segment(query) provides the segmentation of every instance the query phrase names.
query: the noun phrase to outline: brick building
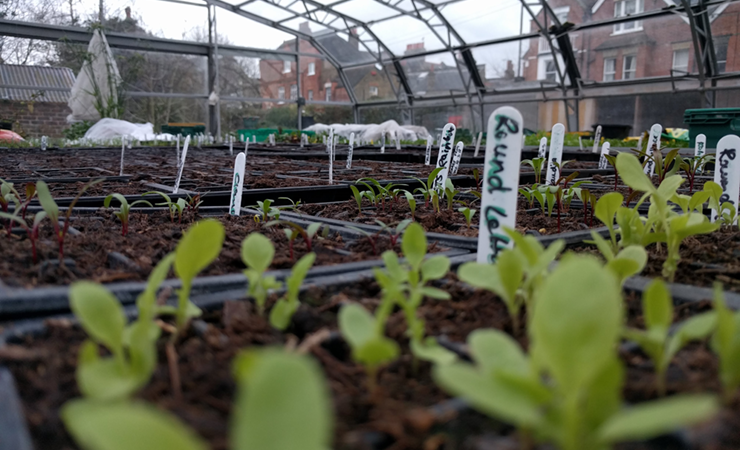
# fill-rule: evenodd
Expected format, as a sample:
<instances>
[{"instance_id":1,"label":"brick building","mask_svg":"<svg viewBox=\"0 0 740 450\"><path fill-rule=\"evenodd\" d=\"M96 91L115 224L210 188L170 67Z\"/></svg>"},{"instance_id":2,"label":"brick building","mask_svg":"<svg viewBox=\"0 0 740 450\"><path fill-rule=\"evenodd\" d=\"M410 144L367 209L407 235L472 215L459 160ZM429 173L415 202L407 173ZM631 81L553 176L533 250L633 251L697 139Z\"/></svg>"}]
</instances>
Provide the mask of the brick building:
<instances>
[{"instance_id":1,"label":"brick building","mask_svg":"<svg viewBox=\"0 0 740 450\"><path fill-rule=\"evenodd\" d=\"M39 137L43 135L54 137L61 137L63 130L69 126L65 119L71 112L67 105L70 90L74 83L76 77L71 69L62 67L27 66L19 65L0 65L0 122L4 128L9 128L25 137Z\"/></svg>"},{"instance_id":2,"label":"brick building","mask_svg":"<svg viewBox=\"0 0 740 450\"><path fill-rule=\"evenodd\" d=\"M660 77L682 78L697 72L693 42L688 19L677 14L640 21L628 22L573 32L570 39L582 78L586 84L607 83L614 81ZM692 92L677 94L650 94L648 88L634 87L607 98L582 100L579 104L580 112L579 129L589 129L593 123L611 123L631 125L633 134L639 133L656 121L668 126L681 127L684 109L701 107L701 94ZM547 0L561 23L569 22L577 24L598 21L676 6L679 2L672 0ZM720 73L740 72L740 51L738 39L740 24L740 3L727 3L709 8L712 33ZM546 39L533 39L522 59L524 79L530 81L557 82L556 65ZM547 127L558 121L564 122L564 110L557 103L541 104L539 122L541 127ZM738 106L738 92L717 94L717 107ZM537 19L542 22L544 13L540 12ZM536 24L532 22L532 29L536 29Z\"/></svg>"}]
</instances>

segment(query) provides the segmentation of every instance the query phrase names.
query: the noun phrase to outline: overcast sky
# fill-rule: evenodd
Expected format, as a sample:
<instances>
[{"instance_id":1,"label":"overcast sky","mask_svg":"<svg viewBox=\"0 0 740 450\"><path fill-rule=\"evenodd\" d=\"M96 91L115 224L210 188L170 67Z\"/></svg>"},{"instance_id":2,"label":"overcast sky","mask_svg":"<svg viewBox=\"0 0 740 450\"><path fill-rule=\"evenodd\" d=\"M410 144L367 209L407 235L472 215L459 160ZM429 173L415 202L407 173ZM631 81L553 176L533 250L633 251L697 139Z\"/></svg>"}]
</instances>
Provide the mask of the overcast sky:
<instances>
[{"instance_id":1,"label":"overcast sky","mask_svg":"<svg viewBox=\"0 0 740 450\"><path fill-rule=\"evenodd\" d=\"M442 7L441 11L467 44L504 37L518 35L521 9L519 0L466 0ZM134 16L141 21L146 29L161 37L175 39L187 38L195 27L203 29L207 26L207 13L204 7L186 5L159 0L106 0L105 4L109 14L122 15L124 7L131 6ZM225 35L232 44L259 48L274 49L284 41L293 37L289 34L217 7L217 25L219 34ZM427 50L442 49L444 45L423 22L415 19L404 17L381 22L371 25L371 30L396 54L403 54L407 44L423 42ZM511 43L473 49L474 56L479 64L486 64L487 76L491 77L504 67L506 59L516 60L519 44ZM372 0L350 0L335 7L339 12L364 21L371 21L385 18L398 13ZM274 20L281 20L291 15L259 0L243 7L250 12ZM97 11L99 0L80 0L79 11L86 15ZM428 61L452 63L453 59L448 53L426 57ZM281 5L296 8L303 3L292 0L277 0ZM297 29L302 19L293 19L284 24L290 28ZM311 22L313 32L322 32L322 27ZM524 33L530 32L525 10ZM435 28L442 37L447 37L443 27ZM411 1L405 0L398 6L409 7ZM322 3L329 4L337 0L317 0ZM243 3L243 0L226 0L230 3Z\"/></svg>"}]
</instances>

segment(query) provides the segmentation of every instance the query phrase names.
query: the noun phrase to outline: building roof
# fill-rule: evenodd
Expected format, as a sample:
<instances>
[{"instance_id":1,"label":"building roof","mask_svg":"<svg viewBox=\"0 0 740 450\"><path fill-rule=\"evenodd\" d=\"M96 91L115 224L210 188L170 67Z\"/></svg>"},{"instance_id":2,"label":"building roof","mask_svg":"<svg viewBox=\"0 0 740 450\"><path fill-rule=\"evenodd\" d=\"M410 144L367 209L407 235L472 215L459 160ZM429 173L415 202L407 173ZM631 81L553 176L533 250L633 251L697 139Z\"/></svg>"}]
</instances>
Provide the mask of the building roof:
<instances>
[{"instance_id":1,"label":"building roof","mask_svg":"<svg viewBox=\"0 0 740 450\"><path fill-rule=\"evenodd\" d=\"M71 89L75 81L75 76L71 68L61 67L56 67L0 64L0 100L45 102L54 103L67 103Z\"/></svg>"}]
</instances>

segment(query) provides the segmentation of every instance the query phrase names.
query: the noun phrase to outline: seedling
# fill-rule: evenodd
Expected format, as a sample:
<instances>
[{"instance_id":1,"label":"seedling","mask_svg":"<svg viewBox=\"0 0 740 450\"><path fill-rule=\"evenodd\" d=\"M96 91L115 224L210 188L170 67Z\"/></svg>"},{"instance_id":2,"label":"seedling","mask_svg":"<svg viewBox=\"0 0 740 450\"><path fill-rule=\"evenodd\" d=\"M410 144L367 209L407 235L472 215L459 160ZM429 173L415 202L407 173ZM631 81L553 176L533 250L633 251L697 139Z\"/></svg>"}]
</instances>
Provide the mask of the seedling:
<instances>
[{"instance_id":1,"label":"seedling","mask_svg":"<svg viewBox=\"0 0 740 450\"><path fill-rule=\"evenodd\" d=\"M111 200L114 198L119 201L120 204L119 211L114 212L115 216L118 217L122 224L122 236L126 236L128 229L130 209L138 204L145 204L152 208L152 203L145 200L137 200L130 204L128 202L124 196L118 193L114 193L107 196L104 200L104 207L106 208L110 207Z\"/></svg>"},{"instance_id":2,"label":"seedling","mask_svg":"<svg viewBox=\"0 0 740 450\"><path fill-rule=\"evenodd\" d=\"M327 237L329 232L328 226L317 223L310 223L306 229L293 222L282 220L274 220L265 224L265 227L270 227L276 225L285 225L288 227L283 230L289 240L289 245L291 261L294 261L294 242L298 236L302 236L309 252L313 250L313 238L316 237L318 232L321 231L321 237Z\"/></svg>"},{"instance_id":3,"label":"seedling","mask_svg":"<svg viewBox=\"0 0 740 450\"><path fill-rule=\"evenodd\" d=\"M270 199L266 199L263 201L257 201L256 208L260 211L261 215L261 221L266 223L270 220L279 220L280 214L280 209L272 206L274 201Z\"/></svg>"},{"instance_id":4,"label":"seedling","mask_svg":"<svg viewBox=\"0 0 740 450\"><path fill-rule=\"evenodd\" d=\"M447 202L448 210L452 210L454 200L454 196L461 192L455 188L451 180L449 178L446 180L444 194L446 198Z\"/></svg>"},{"instance_id":5,"label":"seedling","mask_svg":"<svg viewBox=\"0 0 740 450\"><path fill-rule=\"evenodd\" d=\"M194 215L198 213L199 208L203 202L201 194L196 194L191 197L189 193L187 196L187 205L186 210L191 212Z\"/></svg>"},{"instance_id":6,"label":"seedling","mask_svg":"<svg viewBox=\"0 0 740 450\"><path fill-rule=\"evenodd\" d=\"M412 220L415 220L415 213L417 204L416 200L411 192L407 191L404 191L405 196L407 200L412 216Z\"/></svg>"},{"instance_id":7,"label":"seedling","mask_svg":"<svg viewBox=\"0 0 740 450\"><path fill-rule=\"evenodd\" d=\"M43 220L47 215L45 211L39 211L34 217L33 225L29 227L26 220L21 217L17 216L18 211L16 210L13 215L4 212L0 212L0 218L6 218L10 223L15 222L17 223L25 230L31 244L32 250L32 259L34 264L38 263L37 248L36 244L38 237L38 233L40 225ZM8 230L12 229L9 225Z\"/></svg>"},{"instance_id":8,"label":"seedling","mask_svg":"<svg viewBox=\"0 0 740 450\"><path fill-rule=\"evenodd\" d=\"M168 194L158 191L148 191L141 195L144 196L152 194L160 195L164 200L164 202L154 204L157 206L167 206L171 221L171 223L174 223L175 214L177 213L179 217L179 223L181 223L182 215L183 210L187 207L187 202L183 199L179 199L174 203L171 198Z\"/></svg>"},{"instance_id":9,"label":"seedling","mask_svg":"<svg viewBox=\"0 0 740 450\"><path fill-rule=\"evenodd\" d=\"M259 233L251 233L242 243L241 255L243 261L248 268L243 272L249 281L248 288L248 296L254 298L259 314L263 315L267 296L271 290L278 289L283 285L272 276L265 276L265 273L270 266L274 258L275 250L271 241L266 237Z\"/></svg>"},{"instance_id":10,"label":"seedling","mask_svg":"<svg viewBox=\"0 0 740 450\"><path fill-rule=\"evenodd\" d=\"M671 297L665 284L662 280L654 280L643 293L642 304L646 330L628 329L624 332L625 338L636 342L651 359L655 367L656 377L656 385L659 395L663 396L666 392L665 378L668 367L675 354L689 342L695 340L703 340L711 334L716 324L716 314L712 312L696 315L685 321L670 336L669 329L673 320L674 311Z\"/></svg>"},{"instance_id":11,"label":"seedling","mask_svg":"<svg viewBox=\"0 0 740 450\"><path fill-rule=\"evenodd\" d=\"M460 362L434 366L433 378L449 394L462 398L475 409L516 426L527 440L530 436L565 450L605 449L620 441L643 440L683 426L696 423L706 419L718 410L716 399L710 395L683 395L664 400L636 404L623 409L621 395L624 371L616 351L620 340L623 320L623 304L618 283L613 275L594 258L574 255L563 259L536 294L528 328L530 355L526 354L515 340L500 330L475 330L468 338L468 345L475 364Z\"/></svg>"},{"instance_id":12,"label":"seedling","mask_svg":"<svg viewBox=\"0 0 740 450\"><path fill-rule=\"evenodd\" d=\"M542 169L546 160L545 158L534 158L532 159L526 159L521 161L521 165L527 164L531 166L535 174L535 184L541 184L541 175Z\"/></svg>"},{"instance_id":13,"label":"seedling","mask_svg":"<svg viewBox=\"0 0 740 450\"><path fill-rule=\"evenodd\" d=\"M395 247L399 238L400 238L403 232L409 225L413 221L410 219L406 219L400 222L394 227L389 226L383 222L376 219L375 221L381 228L381 233L385 231L388 234L392 247Z\"/></svg>"},{"instance_id":14,"label":"seedling","mask_svg":"<svg viewBox=\"0 0 740 450\"><path fill-rule=\"evenodd\" d=\"M618 171L616 163L616 156L608 155L604 155L609 165L611 165L614 171L614 180L615 178L614 186L614 190L616 191L618 187L619 174Z\"/></svg>"},{"instance_id":15,"label":"seedling","mask_svg":"<svg viewBox=\"0 0 740 450\"><path fill-rule=\"evenodd\" d=\"M461 213L462 213L465 218L468 230L469 228L470 230L472 220L477 210L473 209L471 209L468 207L464 207L457 210Z\"/></svg>"},{"instance_id":16,"label":"seedling","mask_svg":"<svg viewBox=\"0 0 740 450\"><path fill-rule=\"evenodd\" d=\"M60 227L59 218L59 209L50 192L47 185L44 181L39 181L36 186L39 201L47 216L53 224L59 248L59 263L63 265L64 257L64 241L70 225L70 217L74 207L81 197L90 187L103 181L103 178L89 182L84 186L70 204L65 215L64 224Z\"/></svg>"},{"instance_id":17,"label":"seedling","mask_svg":"<svg viewBox=\"0 0 740 450\"><path fill-rule=\"evenodd\" d=\"M719 222L722 226L730 226L734 224L737 219L737 210L730 202L722 202L723 190L718 184L712 181L707 181L704 185L703 191L707 192L709 196L708 200L710 209L716 211Z\"/></svg>"},{"instance_id":18,"label":"seedling","mask_svg":"<svg viewBox=\"0 0 740 450\"><path fill-rule=\"evenodd\" d=\"M681 159L680 163L680 169L684 171L689 182L689 192L692 193L694 186L696 174L699 170L703 170L704 165L710 162L713 162L715 158L714 155L706 154L704 156Z\"/></svg>"},{"instance_id":19,"label":"seedling","mask_svg":"<svg viewBox=\"0 0 740 450\"><path fill-rule=\"evenodd\" d=\"M715 282L714 289L714 309L716 313L716 327L711 340L712 349L719 357L719 373L723 388L725 402L730 403L740 385L740 312L734 312L727 307L722 288L720 283Z\"/></svg>"},{"instance_id":20,"label":"seedling","mask_svg":"<svg viewBox=\"0 0 740 450\"><path fill-rule=\"evenodd\" d=\"M355 231L365 236L370 244L373 252L373 255L377 256L378 254L377 245L379 237L380 232L376 233L370 233L360 228L348 225L345 227Z\"/></svg>"},{"instance_id":21,"label":"seedling","mask_svg":"<svg viewBox=\"0 0 740 450\"><path fill-rule=\"evenodd\" d=\"M418 178L414 178L422 185L420 188L416 188L413 192L418 192L422 194L425 200L425 207L428 208L433 192L436 192L432 187L435 179L439 173L444 168L435 168L430 174L428 178L426 183Z\"/></svg>"},{"instance_id":22,"label":"seedling","mask_svg":"<svg viewBox=\"0 0 740 450\"><path fill-rule=\"evenodd\" d=\"M284 200L291 203L289 204L291 205L287 205L279 207L279 209L284 210L289 210L295 212L299 211L297 210L302 206L302 202L303 201L299 200L297 202L292 199L288 197L279 197L279 200Z\"/></svg>"},{"instance_id":23,"label":"seedling","mask_svg":"<svg viewBox=\"0 0 740 450\"><path fill-rule=\"evenodd\" d=\"M294 266L289 277L286 279L286 294L276 302L270 314L270 322L273 327L280 330L286 330L294 314L300 305L300 302L298 297L301 285L308 272L315 262L316 257L316 253L309 253L301 258Z\"/></svg>"}]
</instances>

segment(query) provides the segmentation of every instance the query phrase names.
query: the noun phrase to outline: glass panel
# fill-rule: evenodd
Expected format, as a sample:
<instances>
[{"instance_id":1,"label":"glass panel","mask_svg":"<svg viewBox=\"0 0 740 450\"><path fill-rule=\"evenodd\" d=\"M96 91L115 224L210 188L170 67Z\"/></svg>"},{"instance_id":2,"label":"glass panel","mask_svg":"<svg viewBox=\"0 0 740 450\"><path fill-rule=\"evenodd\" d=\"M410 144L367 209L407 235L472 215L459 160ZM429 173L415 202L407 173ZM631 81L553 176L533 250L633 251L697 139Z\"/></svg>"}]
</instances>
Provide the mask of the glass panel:
<instances>
[{"instance_id":1,"label":"glass panel","mask_svg":"<svg viewBox=\"0 0 740 450\"><path fill-rule=\"evenodd\" d=\"M308 101L306 103L331 101L332 102L349 102L350 98L336 68L328 61L316 58L301 57L301 95ZM314 63L314 75L308 75L311 68L310 63Z\"/></svg>"},{"instance_id":2,"label":"glass panel","mask_svg":"<svg viewBox=\"0 0 740 450\"><path fill-rule=\"evenodd\" d=\"M468 0L454 3L440 8L441 12L465 42L471 43L512 36L520 35L520 26L523 27L522 33L529 33L530 27L529 14L522 7L520 0L472 1Z\"/></svg>"},{"instance_id":3,"label":"glass panel","mask_svg":"<svg viewBox=\"0 0 740 450\"><path fill-rule=\"evenodd\" d=\"M285 100L289 99L289 94L292 86L297 82L295 62L285 61L280 59L262 58L258 59L254 58L244 58L252 62L242 64L245 68L245 75L251 79L250 75L255 74L257 75L255 82L258 84L260 93L259 97Z\"/></svg>"},{"instance_id":4,"label":"glass panel","mask_svg":"<svg viewBox=\"0 0 740 450\"><path fill-rule=\"evenodd\" d=\"M445 48L445 44L435 35L426 23L408 16L405 16L373 24L370 28L387 47L396 55L400 55L407 51L420 47L424 50L436 50ZM445 28L436 28L436 31L444 36L447 35Z\"/></svg>"},{"instance_id":5,"label":"glass panel","mask_svg":"<svg viewBox=\"0 0 740 450\"><path fill-rule=\"evenodd\" d=\"M155 98L138 98L127 98L125 102L123 119L136 123L152 123L156 132L161 131L161 126L170 123L198 123L205 124L207 115L207 101L203 99Z\"/></svg>"},{"instance_id":6,"label":"glass panel","mask_svg":"<svg viewBox=\"0 0 740 450\"><path fill-rule=\"evenodd\" d=\"M360 109L360 123L365 124L379 124L389 120L394 120L400 124L402 121L401 111L395 107L371 107L373 108Z\"/></svg>"},{"instance_id":7,"label":"glass panel","mask_svg":"<svg viewBox=\"0 0 740 450\"><path fill-rule=\"evenodd\" d=\"M456 93L465 92L466 90L457 67L455 59L451 53L442 53L438 54L430 55L419 57L414 57L402 60L401 64L404 70L414 96L419 97L431 97Z\"/></svg>"},{"instance_id":8,"label":"glass panel","mask_svg":"<svg viewBox=\"0 0 740 450\"><path fill-rule=\"evenodd\" d=\"M400 13L374 0L351 0L332 7L336 11L354 18L355 19L362 22L369 22L390 17Z\"/></svg>"},{"instance_id":9,"label":"glass panel","mask_svg":"<svg viewBox=\"0 0 740 450\"><path fill-rule=\"evenodd\" d=\"M446 123L454 123L458 129L456 136L457 141L461 137L469 136L473 133L470 130L474 129L474 119L470 107L464 106L432 106L428 107L414 108L414 121L416 125L424 126L436 138Z\"/></svg>"},{"instance_id":10,"label":"glass panel","mask_svg":"<svg viewBox=\"0 0 740 450\"><path fill-rule=\"evenodd\" d=\"M195 56L153 52L144 52L114 48L112 52L115 58L123 83L124 91L202 94L207 94L207 58L203 56ZM78 58L84 58L85 52L76 56Z\"/></svg>"},{"instance_id":11,"label":"glass panel","mask_svg":"<svg viewBox=\"0 0 740 450\"><path fill-rule=\"evenodd\" d=\"M740 52L736 49L740 48L740 32L738 31L736 18L740 12L740 4L736 3L727 3L717 6L709 7L712 34L715 50L719 73L730 73L740 71Z\"/></svg>"},{"instance_id":12,"label":"glass panel","mask_svg":"<svg viewBox=\"0 0 740 450\"><path fill-rule=\"evenodd\" d=\"M241 46L269 49L274 49L281 48L284 42L292 40L294 36L290 34L260 23L222 8L216 8L217 14L217 29L220 37L226 40L231 44Z\"/></svg>"},{"instance_id":13,"label":"glass panel","mask_svg":"<svg viewBox=\"0 0 740 450\"><path fill-rule=\"evenodd\" d=\"M342 33L328 32L314 35L321 47L341 64L368 63L375 61L376 59L361 42L362 37L360 32L353 30L353 34L350 35ZM372 48L372 42L369 47Z\"/></svg>"},{"instance_id":14,"label":"glass panel","mask_svg":"<svg viewBox=\"0 0 740 450\"><path fill-rule=\"evenodd\" d=\"M616 17L624 17L645 12L660 10L666 7L672 1L640 0L619 0L576 2L567 2L568 7L563 7L563 2L548 0L548 3L562 22L565 17L569 23L579 24L602 21L612 19ZM642 21L632 21L610 26L615 34L626 32L632 32L643 27ZM544 15L542 10L536 10L537 18L542 21ZM549 27L552 23L548 15L546 27ZM680 4L680 0L674 0L673 3ZM532 29L537 29L534 25Z\"/></svg>"},{"instance_id":15,"label":"glass panel","mask_svg":"<svg viewBox=\"0 0 740 450\"><path fill-rule=\"evenodd\" d=\"M377 65L371 65L347 69L345 72L349 82L353 88L357 101L361 103L363 102L383 100L395 100L396 96L394 90L395 86L391 84L391 79L389 79L389 75L396 80L395 72L387 75L386 70L392 70L393 66L390 64L384 67L382 65L379 70Z\"/></svg>"},{"instance_id":16,"label":"glass panel","mask_svg":"<svg viewBox=\"0 0 740 450\"><path fill-rule=\"evenodd\" d=\"M241 7L241 9L273 21L278 21L290 18L295 14L260 0L257 0Z\"/></svg>"},{"instance_id":17,"label":"glass panel","mask_svg":"<svg viewBox=\"0 0 740 450\"><path fill-rule=\"evenodd\" d=\"M115 9L110 7L112 2L106 2L106 7L111 8L106 11L107 22L106 29L134 34L150 33L156 36L171 39L180 39L200 41L207 40L207 22L208 18L206 6L194 6L162 1L138 1L131 5L130 15L127 15L125 8L119 6ZM161 20L165 17L177 18L175 20ZM69 2L58 2L67 4L67 10Z\"/></svg>"},{"instance_id":18,"label":"glass panel","mask_svg":"<svg viewBox=\"0 0 740 450\"><path fill-rule=\"evenodd\" d=\"M642 21L642 27L632 32L615 33L613 25L578 31L570 35L571 41L581 75L584 81L593 81L597 82L672 76L681 77L697 71L690 27L680 16L672 15ZM551 55L529 51L527 56L532 65L542 65L542 59L552 59ZM535 44L532 39L530 45Z\"/></svg>"},{"instance_id":19,"label":"glass panel","mask_svg":"<svg viewBox=\"0 0 740 450\"><path fill-rule=\"evenodd\" d=\"M322 105L314 104L312 105L308 105L304 108L303 117L303 124L304 128L309 126L313 123L333 124L338 123L355 123L352 106Z\"/></svg>"}]
</instances>

